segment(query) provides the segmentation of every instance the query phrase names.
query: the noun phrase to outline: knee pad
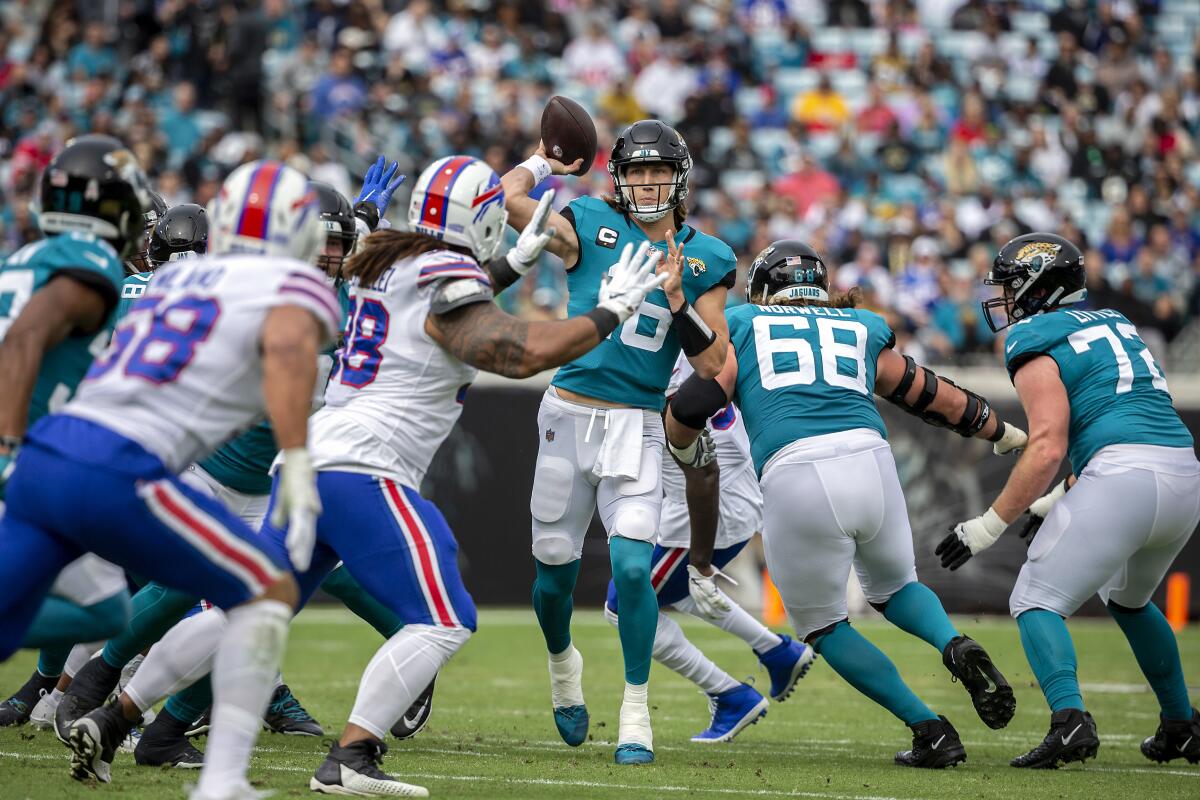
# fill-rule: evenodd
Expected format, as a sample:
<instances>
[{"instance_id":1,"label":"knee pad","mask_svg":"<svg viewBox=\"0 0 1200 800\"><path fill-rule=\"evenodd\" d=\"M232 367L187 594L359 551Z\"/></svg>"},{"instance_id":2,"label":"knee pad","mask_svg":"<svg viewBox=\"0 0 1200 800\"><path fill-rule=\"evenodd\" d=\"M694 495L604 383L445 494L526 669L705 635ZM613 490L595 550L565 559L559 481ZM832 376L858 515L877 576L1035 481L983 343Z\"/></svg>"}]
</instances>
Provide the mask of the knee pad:
<instances>
[{"instance_id":1,"label":"knee pad","mask_svg":"<svg viewBox=\"0 0 1200 800\"><path fill-rule=\"evenodd\" d=\"M573 464L565 458L552 456L541 456L536 464L533 489L530 501L530 510L533 518L542 523L553 523L559 521L566 515L570 501L573 479Z\"/></svg>"},{"instance_id":2,"label":"knee pad","mask_svg":"<svg viewBox=\"0 0 1200 800\"><path fill-rule=\"evenodd\" d=\"M656 538L659 519L658 515L649 508L640 504L629 504L625 507L620 509L614 517L610 536L619 536L627 539L653 543Z\"/></svg>"},{"instance_id":3,"label":"knee pad","mask_svg":"<svg viewBox=\"0 0 1200 800\"><path fill-rule=\"evenodd\" d=\"M566 564L576 559L573 542L570 537L562 534L537 532L533 541L532 552L534 558L544 564L551 566L558 566Z\"/></svg>"},{"instance_id":4,"label":"knee pad","mask_svg":"<svg viewBox=\"0 0 1200 800\"><path fill-rule=\"evenodd\" d=\"M821 640L839 626L843 624L849 624L847 617L836 622L819 629L808 634L804 637L804 641L813 647L815 652L820 653L820 644Z\"/></svg>"}]
</instances>

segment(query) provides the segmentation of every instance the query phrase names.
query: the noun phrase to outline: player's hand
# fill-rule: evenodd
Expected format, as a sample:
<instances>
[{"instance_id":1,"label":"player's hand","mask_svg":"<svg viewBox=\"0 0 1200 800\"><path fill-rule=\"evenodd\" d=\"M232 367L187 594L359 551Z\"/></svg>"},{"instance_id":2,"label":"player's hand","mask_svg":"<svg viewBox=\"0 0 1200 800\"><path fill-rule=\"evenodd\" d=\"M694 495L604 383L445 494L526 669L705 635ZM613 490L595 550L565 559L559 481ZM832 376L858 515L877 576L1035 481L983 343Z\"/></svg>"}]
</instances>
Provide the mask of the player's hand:
<instances>
[{"instance_id":1,"label":"player's hand","mask_svg":"<svg viewBox=\"0 0 1200 800\"><path fill-rule=\"evenodd\" d=\"M635 254L631 243L625 245L618 262L609 269L600 287L597 307L607 309L616 314L622 323L635 313L647 295L666 280L667 276L654 274L655 267L662 255L660 251L652 249L648 242L642 241Z\"/></svg>"},{"instance_id":2,"label":"player's hand","mask_svg":"<svg viewBox=\"0 0 1200 800\"><path fill-rule=\"evenodd\" d=\"M1020 538L1024 540L1027 547L1030 546L1045 519L1055 504L1067 491L1067 481L1065 479L1053 487L1050 492L1034 501L1027 512L1025 523L1019 534Z\"/></svg>"},{"instance_id":3,"label":"player's hand","mask_svg":"<svg viewBox=\"0 0 1200 800\"><path fill-rule=\"evenodd\" d=\"M550 189L543 194L530 221L521 232L515 246L506 253L506 262L519 275L525 275L536 262L545 248L555 235L555 229L547 227L555 190Z\"/></svg>"},{"instance_id":4,"label":"player's hand","mask_svg":"<svg viewBox=\"0 0 1200 800\"><path fill-rule=\"evenodd\" d=\"M715 445L709 431L706 427L697 438L688 446L679 448L668 440L668 448L673 457L684 467L697 469L705 467L712 463L716 458Z\"/></svg>"},{"instance_id":5,"label":"player's hand","mask_svg":"<svg viewBox=\"0 0 1200 800\"><path fill-rule=\"evenodd\" d=\"M539 147L534 154L540 156L548 162L554 175L566 175L575 174L582 167L584 159L580 157L568 165L548 155L543 142L539 141Z\"/></svg>"},{"instance_id":6,"label":"player's hand","mask_svg":"<svg viewBox=\"0 0 1200 800\"><path fill-rule=\"evenodd\" d=\"M394 161L385 168L385 158L381 154L375 163L368 168L361 190L356 198L355 203L364 202L374 203L378 209L380 218L385 215L393 194L405 181L406 175L401 174L397 176L398 163Z\"/></svg>"},{"instance_id":7,"label":"player's hand","mask_svg":"<svg viewBox=\"0 0 1200 800\"><path fill-rule=\"evenodd\" d=\"M1002 455L1023 450L1027 446L1028 436L1025 431L1009 423L1001 421L1000 425L1004 426L1001 438L994 443L994 454Z\"/></svg>"},{"instance_id":8,"label":"player's hand","mask_svg":"<svg viewBox=\"0 0 1200 800\"><path fill-rule=\"evenodd\" d=\"M952 571L959 568L975 555L991 546L1009 526L990 507L985 514L958 524L951 529L951 533L936 547L935 553L940 559L941 566Z\"/></svg>"},{"instance_id":9,"label":"player's hand","mask_svg":"<svg viewBox=\"0 0 1200 800\"><path fill-rule=\"evenodd\" d=\"M734 585L737 585L735 581L715 567L711 567L711 574L707 575L703 573L692 564L688 564L687 571L689 576L688 585L689 593L701 614L711 619L717 619L728 613L731 608L730 602L715 584L716 576L724 577Z\"/></svg>"},{"instance_id":10,"label":"player's hand","mask_svg":"<svg viewBox=\"0 0 1200 800\"><path fill-rule=\"evenodd\" d=\"M668 231L666 237L668 248L668 255L657 267L656 274L667 276L662 288L667 297L672 311L676 311L686 302L682 290L682 270L685 262L682 243L677 246L672 232Z\"/></svg>"},{"instance_id":11,"label":"player's hand","mask_svg":"<svg viewBox=\"0 0 1200 800\"><path fill-rule=\"evenodd\" d=\"M279 492L271 518L271 524L277 528L287 525L286 544L290 560L298 572L306 572L310 566L316 537L316 521L322 510L311 460L305 447L283 450L280 469Z\"/></svg>"}]
</instances>

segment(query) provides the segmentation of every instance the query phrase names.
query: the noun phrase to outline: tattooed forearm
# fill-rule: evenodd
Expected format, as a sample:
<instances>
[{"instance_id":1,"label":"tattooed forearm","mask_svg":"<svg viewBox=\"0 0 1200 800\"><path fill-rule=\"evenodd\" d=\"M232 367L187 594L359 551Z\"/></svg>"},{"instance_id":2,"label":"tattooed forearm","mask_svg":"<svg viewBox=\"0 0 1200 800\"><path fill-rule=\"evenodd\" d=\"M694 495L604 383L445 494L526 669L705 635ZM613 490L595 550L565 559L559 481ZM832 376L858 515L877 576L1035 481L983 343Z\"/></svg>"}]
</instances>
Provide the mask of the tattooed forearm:
<instances>
[{"instance_id":1,"label":"tattooed forearm","mask_svg":"<svg viewBox=\"0 0 1200 800\"><path fill-rule=\"evenodd\" d=\"M462 361L480 369L509 377L524 378L574 359L591 349L601 340L596 323L585 317L553 322L525 322L505 313L493 303L476 303L439 315L430 315L426 324L427 331L444 348Z\"/></svg>"}]
</instances>

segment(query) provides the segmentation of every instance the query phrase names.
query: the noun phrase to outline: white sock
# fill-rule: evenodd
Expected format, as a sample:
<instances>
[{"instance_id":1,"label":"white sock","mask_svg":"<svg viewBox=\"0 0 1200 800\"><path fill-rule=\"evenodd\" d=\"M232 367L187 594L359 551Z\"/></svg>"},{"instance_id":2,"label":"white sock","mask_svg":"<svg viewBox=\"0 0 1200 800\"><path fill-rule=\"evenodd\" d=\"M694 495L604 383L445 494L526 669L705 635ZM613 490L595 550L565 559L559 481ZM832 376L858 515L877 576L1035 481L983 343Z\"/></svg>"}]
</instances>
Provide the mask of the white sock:
<instances>
[{"instance_id":1,"label":"white sock","mask_svg":"<svg viewBox=\"0 0 1200 800\"><path fill-rule=\"evenodd\" d=\"M64 674L71 678L84 666L99 649L103 647L104 642L94 642L76 644L72 649L64 666Z\"/></svg>"},{"instance_id":2,"label":"white sock","mask_svg":"<svg viewBox=\"0 0 1200 800\"><path fill-rule=\"evenodd\" d=\"M689 641L679 625L667 615L659 611L657 626L652 654L654 659L683 677L691 681L708 694L717 694L738 687L741 683L730 676L704 655L702 651ZM606 604L604 611L606 619L613 625L617 626L618 618Z\"/></svg>"},{"instance_id":3,"label":"white sock","mask_svg":"<svg viewBox=\"0 0 1200 800\"><path fill-rule=\"evenodd\" d=\"M54 687L49 696L49 702L50 702L56 705L60 701L64 694L64 692Z\"/></svg>"},{"instance_id":4,"label":"white sock","mask_svg":"<svg viewBox=\"0 0 1200 800\"><path fill-rule=\"evenodd\" d=\"M648 706L648 683L637 685L626 683L619 721L619 729L618 744L640 744L652 751L654 746Z\"/></svg>"},{"instance_id":5,"label":"white sock","mask_svg":"<svg viewBox=\"0 0 1200 800\"><path fill-rule=\"evenodd\" d=\"M124 690L142 713L162 699L189 686L212 670L215 656L227 627L226 615L217 608L207 612L183 619L171 628L150 651Z\"/></svg>"},{"instance_id":6,"label":"white sock","mask_svg":"<svg viewBox=\"0 0 1200 800\"><path fill-rule=\"evenodd\" d=\"M551 678L552 705L557 708L585 705L581 679L583 667L583 659L581 653L571 644L567 649L557 654L549 653L549 670Z\"/></svg>"},{"instance_id":7,"label":"white sock","mask_svg":"<svg viewBox=\"0 0 1200 800\"><path fill-rule=\"evenodd\" d=\"M466 628L451 628L414 624L407 625L381 646L363 673L355 703L348 721L370 732L381 740L452 656L472 635Z\"/></svg>"},{"instance_id":8,"label":"white sock","mask_svg":"<svg viewBox=\"0 0 1200 800\"><path fill-rule=\"evenodd\" d=\"M214 659L212 725L205 750L204 764L197 786L198 793L216 795L232 786L245 784L252 750L261 728L261 718L266 709L286 643L288 626L293 615L293 607L280 601L265 599L238 606L227 613L228 624Z\"/></svg>"},{"instance_id":9,"label":"white sock","mask_svg":"<svg viewBox=\"0 0 1200 800\"><path fill-rule=\"evenodd\" d=\"M701 614L690 596L674 604L674 608L706 621L736 636L746 642L757 654L761 655L782 643L781 637L774 633L725 595L731 610L719 619L711 619Z\"/></svg>"}]
</instances>

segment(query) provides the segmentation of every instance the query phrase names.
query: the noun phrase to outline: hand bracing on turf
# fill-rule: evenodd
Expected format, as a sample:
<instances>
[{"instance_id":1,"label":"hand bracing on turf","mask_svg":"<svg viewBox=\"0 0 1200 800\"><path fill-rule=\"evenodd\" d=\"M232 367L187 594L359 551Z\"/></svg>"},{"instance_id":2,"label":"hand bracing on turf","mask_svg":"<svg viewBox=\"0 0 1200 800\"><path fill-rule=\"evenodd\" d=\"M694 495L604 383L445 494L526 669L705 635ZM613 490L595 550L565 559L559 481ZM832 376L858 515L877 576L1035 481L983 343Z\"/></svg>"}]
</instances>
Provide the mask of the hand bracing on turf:
<instances>
[{"instance_id":1,"label":"hand bracing on turf","mask_svg":"<svg viewBox=\"0 0 1200 800\"><path fill-rule=\"evenodd\" d=\"M635 313L647 295L668 279L668 274L654 275L655 267L662 255L660 251L651 248L649 242L642 242L635 254L632 244L626 244L617 263L610 268L600 288L598 307L610 310L623 322Z\"/></svg>"},{"instance_id":2,"label":"hand bracing on turf","mask_svg":"<svg viewBox=\"0 0 1200 800\"><path fill-rule=\"evenodd\" d=\"M529 271L556 233L553 227L548 228L548 222L555 190L550 189L543 194L530 221L521 232L515 246L506 253L506 261L513 271L522 276Z\"/></svg>"},{"instance_id":3,"label":"hand bracing on turf","mask_svg":"<svg viewBox=\"0 0 1200 800\"><path fill-rule=\"evenodd\" d=\"M322 511L311 460L305 447L283 450L279 481L279 490L271 517L271 524L277 528L287 525L286 544L290 560L298 572L305 572L310 567L316 536L316 520Z\"/></svg>"}]
</instances>

